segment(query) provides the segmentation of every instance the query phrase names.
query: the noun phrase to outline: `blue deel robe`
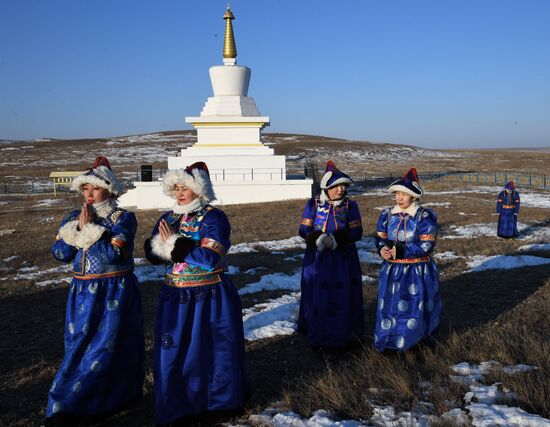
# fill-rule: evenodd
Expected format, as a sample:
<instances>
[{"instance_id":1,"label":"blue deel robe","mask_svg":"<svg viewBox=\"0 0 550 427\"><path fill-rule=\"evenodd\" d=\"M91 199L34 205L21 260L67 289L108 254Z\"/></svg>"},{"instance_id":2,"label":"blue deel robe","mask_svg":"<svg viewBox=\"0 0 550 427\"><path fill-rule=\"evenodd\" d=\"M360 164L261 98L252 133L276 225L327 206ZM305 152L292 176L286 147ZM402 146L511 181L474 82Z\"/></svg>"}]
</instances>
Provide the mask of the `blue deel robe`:
<instances>
[{"instance_id":1,"label":"blue deel robe","mask_svg":"<svg viewBox=\"0 0 550 427\"><path fill-rule=\"evenodd\" d=\"M241 408L250 392L244 342L241 301L234 284L225 275L225 255L230 247L230 225L224 212L218 209L207 206L197 212L186 216L169 211L162 216L152 230L152 238L145 242L146 257L153 263L166 263L165 282L160 291L154 327L154 383L156 416L157 422L164 424L172 422L188 415L208 411ZM169 251L164 259L152 250L159 233L159 222L165 218L177 234L173 251ZM182 251L180 243L185 243L186 248Z\"/></svg>"},{"instance_id":2,"label":"blue deel robe","mask_svg":"<svg viewBox=\"0 0 550 427\"><path fill-rule=\"evenodd\" d=\"M133 273L133 251L137 222L134 214L117 208L105 218L98 217L94 224L88 224L79 232L76 227L79 210L72 211L62 222L58 237L51 250L54 257L59 261L73 264L73 278L70 285L66 313L64 338L65 354L49 392L46 417L64 414L75 416L108 415L129 403L141 399L144 376L144 342L142 304L137 279Z\"/></svg>"},{"instance_id":3,"label":"blue deel robe","mask_svg":"<svg viewBox=\"0 0 550 427\"><path fill-rule=\"evenodd\" d=\"M500 237L508 238L511 237L516 237L519 235L517 227L517 218L520 208L520 194L514 190L509 193L505 191L499 193L496 206L496 211L499 215L497 234Z\"/></svg>"},{"instance_id":4,"label":"blue deel robe","mask_svg":"<svg viewBox=\"0 0 550 427\"><path fill-rule=\"evenodd\" d=\"M438 271L436 265L430 255L436 243L437 221L435 213L430 209L419 207L413 215L402 212L397 208L383 210L377 223L377 246L379 253L384 245L397 247L397 259L383 262L379 272L377 309L375 331L375 347L379 352L388 349L406 351L425 337L429 336L439 325L441 310Z\"/></svg>"},{"instance_id":5,"label":"blue deel robe","mask_svg":"<svg viewBox=\"0 0 550 427\"><path fill-rule=\"evenodd\" d=\"M362 337L364 330L364 315L361 268L355 243L362 238L361 216L356 202L346 198L338 207L328 202L323 202L318 198L311 198L306 204L299 229L299 235L311 243L306 246L301 281L301 294L298 329L307 335L312 346L343 346ZM313 240L321 233L332 235L339 235L341 242L335 249L327 248L319 251Z\"/></svg>"}]
</instances>

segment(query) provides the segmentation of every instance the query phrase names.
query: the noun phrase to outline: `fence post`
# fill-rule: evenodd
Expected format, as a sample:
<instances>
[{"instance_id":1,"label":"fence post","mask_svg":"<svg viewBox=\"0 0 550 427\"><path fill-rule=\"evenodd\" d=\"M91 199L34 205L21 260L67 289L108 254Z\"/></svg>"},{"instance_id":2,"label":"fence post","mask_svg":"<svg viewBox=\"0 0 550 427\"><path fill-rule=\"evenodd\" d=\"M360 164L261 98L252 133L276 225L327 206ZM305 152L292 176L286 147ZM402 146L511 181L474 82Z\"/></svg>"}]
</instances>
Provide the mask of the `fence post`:
<instances>
[{"instance_id":1,"label":"fence post","mask_svg":"<svg viewBox=\"0 0 550 427\"><path fill-rule=\"evenodd\" d=\"M529 178L529 188L533 187L532 186L532 176L530 173Z\"/></svg>"}]
</instances>

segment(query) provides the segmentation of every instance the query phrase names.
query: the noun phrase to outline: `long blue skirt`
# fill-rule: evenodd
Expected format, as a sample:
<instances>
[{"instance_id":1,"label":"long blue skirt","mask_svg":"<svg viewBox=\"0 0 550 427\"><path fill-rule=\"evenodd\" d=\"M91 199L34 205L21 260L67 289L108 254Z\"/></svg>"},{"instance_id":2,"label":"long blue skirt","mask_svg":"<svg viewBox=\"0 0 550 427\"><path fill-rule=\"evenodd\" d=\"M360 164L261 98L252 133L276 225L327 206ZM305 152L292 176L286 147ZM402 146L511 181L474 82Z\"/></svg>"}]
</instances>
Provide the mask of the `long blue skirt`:
<instances>
[{"instance_id":1,"label":"long blue skirt","mask_svg":"<svg viewBox=\"0 0 550 427\"><path fill-rule=\"evenodd\" d=\"M301 281L301 295L298 327L300 332L306 333L312 346L343 346L363 336L364 328L364 315L361 270L359 259L355 245L351 244L335 250L324 250L320 252L313 248L307 248L305 253Z\"/></svg>"},{"instance_id":2,"label":"long blue skirt","mask_svg":"<svg viewBox=\"0 0 550 427\"><path fill-rule=\"evenodd\" d=\"M497 233L499 237L503 237L507 238L512 237L516 237L519 235L517 227L517 217L518 216L514 215L512 208L508 210L504 210L499 216Z\"/></svg>"},{"instance_id":3,"label":"long blue skirt","mask_svg":"<svg viewBox=\"0 0 550 427\"><path fill-rule=\"evenodd\" d=\"M85 416L109 414L129 403L141 399L143 391L144 369L144 343L142 305L137 279L132 272L123 276L92 280L73 279L70 286L66 314L64 339L65 355L53 382L49 392L46 416L66 414L76 416Z\"/></svg>"},{"instance_id":4,"label":"long blue skirt","mask_svg":"<svg viewBox=\"0 0 550 427\"><path fill-rule=\"evenodd\" d=\"M379 275L377 308L375 332L375 348L379 351L386 349L406 351L416 344L422 339L430 335L438 327L441 313L441 303L438 273L435 263L430 258L430 261L410 264L392 263L386 261L382 264Z\"/></svg>"},{"instance_id":5,"label":"long blue skirt","mask_svg":"<svg viewBox=\"0 0 550 427\"><path fill-rule=\"evenodd\" d=\"M175 421L185 416L213 410L234 409L241 408L250 392L244 342L241 301L236 289L229 279L224 277L221 284L181 288L177 288L163 285L159 296L154 329L154 381L156 416L157 422L164 424Z\"/></svg>"}]
</instances>

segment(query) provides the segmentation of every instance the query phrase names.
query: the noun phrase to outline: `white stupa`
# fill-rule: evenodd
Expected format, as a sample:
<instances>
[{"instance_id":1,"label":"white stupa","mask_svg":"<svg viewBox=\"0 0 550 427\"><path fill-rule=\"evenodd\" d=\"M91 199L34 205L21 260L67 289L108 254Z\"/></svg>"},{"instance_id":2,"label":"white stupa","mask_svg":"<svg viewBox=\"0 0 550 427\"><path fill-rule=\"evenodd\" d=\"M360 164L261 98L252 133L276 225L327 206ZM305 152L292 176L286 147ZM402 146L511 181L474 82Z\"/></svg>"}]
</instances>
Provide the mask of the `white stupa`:
<instances>
[{"instance_id":1,"label":"white stupa","mask_svg":"<svg viewBox=\"0 0 550 427\"><path fill-rule=\"evenodd\" d=\"M313 180L307 179L287 179L285 156L274 155L274 150L261 143L261 129L269 124L269 117L261 116L253 98L247 96L251 73L250 68L235 64L237 55L232 25L233 15L228 5L224 18L226 22L223 53L223 65L213 66L209 71L214 96L208 99L198 117L186 117L185 121L197 129L197 142L191 147L182 150L178 157L168 157L168 169L180 169L198 161L204 161L208 166L218 204L233 204L310 198ZM135 188L123 195L119 200L122 206L134 206L140 209L163 208L171 206L175 201L163 195L160 181L153 182L134 182Z\"/></svg>"}]
</instances>

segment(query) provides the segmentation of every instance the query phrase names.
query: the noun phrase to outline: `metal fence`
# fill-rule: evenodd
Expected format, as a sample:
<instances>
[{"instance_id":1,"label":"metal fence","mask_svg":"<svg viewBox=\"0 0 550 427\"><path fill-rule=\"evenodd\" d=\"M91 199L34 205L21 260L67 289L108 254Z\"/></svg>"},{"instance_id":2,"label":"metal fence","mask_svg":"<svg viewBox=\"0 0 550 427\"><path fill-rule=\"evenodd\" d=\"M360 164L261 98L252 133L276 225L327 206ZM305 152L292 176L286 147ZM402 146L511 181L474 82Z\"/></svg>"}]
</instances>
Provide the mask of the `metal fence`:
<instances>
[{"instance_id":1,"label":"metal fence","mask_svg":"<svg viewBox=\"0 0 550 427\"><path fill-rule=\"evenodd\" d=\"M550 176L537 174L528 174L520 172L487 172L465 171L448 171L443 172L419 174L419 180L424 181L455 182L479 185L491 185L504 186L508 181L513 180L518 187L523 188L550 190ZM361 185L370 187L387 185L399 178L398 176L374 177L369 177L367 174L355 173L353 177L355 183ZM306 177L314 179L314 183L318 184L323 173L316 165L311 162L306 162L305 171Z\"/></svg>"},{"instance_id":2,"label":"metal fence","mask_svg":"<svg viewBox=\"0 0 550 427\"><path fill-rule=\"evenodd\" d=\"M477 184L484 185L496 185L501 186L505 185L508 181L513 180L517 187L524 188L550 190L550 176L542 175L528 174L516 172L475 172L469 171L467 172L449 172L438 174L424 174L420 175L420 179L447 182L456 182Z\"/></svg>"}]
</instances>

